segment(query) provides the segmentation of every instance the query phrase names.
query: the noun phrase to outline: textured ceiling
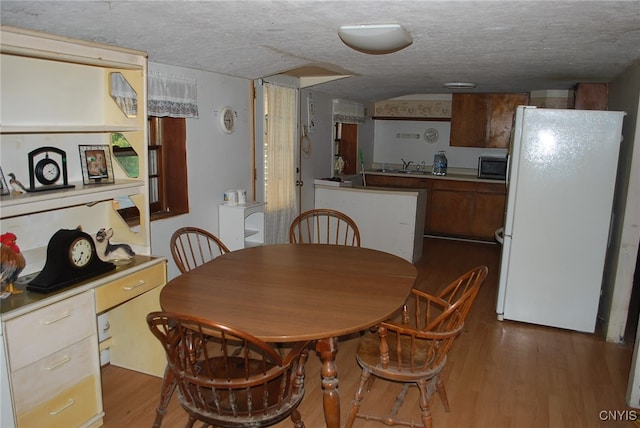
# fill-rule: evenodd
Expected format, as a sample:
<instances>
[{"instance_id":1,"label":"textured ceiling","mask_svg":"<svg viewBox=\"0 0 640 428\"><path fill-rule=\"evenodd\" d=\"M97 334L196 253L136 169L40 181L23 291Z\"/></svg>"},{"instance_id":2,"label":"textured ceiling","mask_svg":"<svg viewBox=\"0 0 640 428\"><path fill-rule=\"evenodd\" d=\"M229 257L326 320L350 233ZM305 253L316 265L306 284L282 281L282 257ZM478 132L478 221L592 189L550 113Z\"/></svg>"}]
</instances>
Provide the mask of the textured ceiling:
<instances>
[{"instance_id":1,"label":"textured ceiling","mask_svg":"<svg viewBox=\"0 0 640 428\"><path fill-rule=\"evenodd\" d=\"M151 62L182 66L250 79L265 77L309 65L345 71L354 76L316 86L316 90L340 97L371 102L411 94L450 92L441 85L449 81L471 81L477 84L476 92L527 92L531 90L572 88L577 82L609 82L640 57L640 1L359 1L259 1L255 0L211 1L14 1L1 0L0 20L2 24L147 51ZM365 23L400 23L412 34L413 44L404 50L386 55L368 55L350 49L341 42L337 34L338 26Z\"/></svg>"}]
</instances>

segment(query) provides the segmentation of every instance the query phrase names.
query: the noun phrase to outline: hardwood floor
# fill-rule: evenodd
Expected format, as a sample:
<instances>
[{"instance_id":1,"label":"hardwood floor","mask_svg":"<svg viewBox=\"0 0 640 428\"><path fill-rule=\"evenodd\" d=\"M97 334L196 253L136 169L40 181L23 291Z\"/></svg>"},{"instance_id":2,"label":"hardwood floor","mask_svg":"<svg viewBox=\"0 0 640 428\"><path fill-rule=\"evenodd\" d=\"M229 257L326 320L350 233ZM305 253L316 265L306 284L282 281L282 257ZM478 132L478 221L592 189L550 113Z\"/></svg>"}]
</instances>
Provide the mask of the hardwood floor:
<instances>
[{"instance_id":1,"label":"hardwood floor","mask_svg":"<svg viewBox=\"0 0 640 428\"><path fill-rule=\"evenodd\" d=\"M601 412L632 410L624 404L633 346L606 343L599 336L506 321L498 322L495 313L500 247L495 245L429 238L425 238L423 258L416 264L420 272L417 287L434 293L462 273L480 263L489 266L489 274L467 320L463 334L458 338L449 356L444 378L451 409L450 413L445 412L437 396L432 399L434 428L472 427L477 428L533 428L548 427L571 428L627 426L637 426L628 421L601 420ZM161 379L111 366L103 367L104 428L151 427L160 392ZM343 422L360 375L360 370L353 356L358 336L341 338L337 359ZM299 408L307 428L320 428L324 426L319 360L312 351L307 366L306 395ZM381 394L367 394L362 407L390 407L399 387L393 383ZM174 395L162 426L168 428L184 426L187 418ZM418 414L417 391L413 387L401 411ZM353 428L381 428L382 424L358 419ZM290 419L279 423L276 427L292 427Z\"/></svg>"}]
</instances>

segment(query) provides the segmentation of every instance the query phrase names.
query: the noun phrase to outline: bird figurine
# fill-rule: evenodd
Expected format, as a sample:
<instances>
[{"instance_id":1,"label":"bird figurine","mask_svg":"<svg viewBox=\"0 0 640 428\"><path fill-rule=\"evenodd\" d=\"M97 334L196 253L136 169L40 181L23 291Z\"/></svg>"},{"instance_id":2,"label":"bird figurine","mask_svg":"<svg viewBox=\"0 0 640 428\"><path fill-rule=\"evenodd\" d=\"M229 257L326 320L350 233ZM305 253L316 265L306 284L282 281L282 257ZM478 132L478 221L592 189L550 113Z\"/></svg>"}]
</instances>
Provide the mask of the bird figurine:
<instances>
[{"instance_id":1,"label":"bird figurine","mask_svg":"<svg viewBox=\"0 0 640 428\"><path fill-rule=\"evenodd\" d=\"M9 183L15 193L26 193L27 191L26 187L16 178L14 173L10 173L8 174L10 178Z\"/></svg>"},{"instance_id":2,"label":"bird figurine","mask_svg":"<svg viewBox=\"0 0 640 428\"><path fill-rule=\"evenodd\" d=\"M26 265L26 261L18 246L15 243L17 239L16 235L10 232L0 235L0 281L3 287L6 286L5 291L13 294L17 294L23 291L15 288L14 283L18 279L19 275Z\"/></svg>"}]
</instances>

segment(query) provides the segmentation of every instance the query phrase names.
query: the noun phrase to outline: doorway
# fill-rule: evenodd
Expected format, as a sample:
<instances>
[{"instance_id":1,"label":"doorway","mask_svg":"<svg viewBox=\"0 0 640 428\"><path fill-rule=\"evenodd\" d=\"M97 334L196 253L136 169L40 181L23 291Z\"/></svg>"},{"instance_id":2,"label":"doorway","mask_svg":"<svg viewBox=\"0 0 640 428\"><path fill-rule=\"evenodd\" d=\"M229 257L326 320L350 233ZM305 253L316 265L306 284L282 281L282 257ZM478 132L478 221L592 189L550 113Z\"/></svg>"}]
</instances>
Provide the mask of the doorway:
<instances>
[{"instance_id":1,"label":"doorway","mask_svg":"<svg viewBox=\"0 0 640 428\"><path fill-rule=\"evenodd\" d=\"M342 172L343 175L352 175L358 173L358 124L342 123L339 122L335 124L335 132L336 138L335 159L341 158L344 164Z\"/></svg>"}]
</instances>

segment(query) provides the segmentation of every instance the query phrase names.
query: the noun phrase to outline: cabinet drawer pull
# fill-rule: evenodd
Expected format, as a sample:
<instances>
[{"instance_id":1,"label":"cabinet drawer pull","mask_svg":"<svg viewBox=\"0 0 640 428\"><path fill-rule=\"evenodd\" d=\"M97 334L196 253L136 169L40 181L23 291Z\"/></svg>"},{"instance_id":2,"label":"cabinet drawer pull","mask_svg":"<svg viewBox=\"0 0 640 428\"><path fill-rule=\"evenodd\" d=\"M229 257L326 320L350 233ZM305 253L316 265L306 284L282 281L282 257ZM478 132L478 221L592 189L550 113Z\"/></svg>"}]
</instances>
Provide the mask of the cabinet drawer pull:
<instances>
[{"instance_id":1,"label":"cabinet drawer pull","mask_svg":"<svg viewBox=\"0 0 640 428\"><path fill-rule=\"evenodd\" d=\"M70 316L72 314L68 311L66 311L59 316L58 317L48 321L43 321L42 324L47 325L49 325L59 321L66 318Z\"/></svg>"},{"instance_id":2,"label":"cabinet drawer pull","mask_svg":"<svg viewBox=\"0 0 640 428\"><path fill-rule=\"evenodd\" d=\"M44 366L45 370L52 370L67 363L67 362L71 361L71 358L67 355L65 355L62 360L50 366Z\"/></svg>"},{"instance_id":3,"label":"cabinet drawer pull","mask_svg":"<svg viewBox=\"0 0 640 428\"><path fill-rule=\"evenodd\" d=\"M50 414L48 415L54 416L60 413L71 406L75 404L75 400L71 399L69 399L67 403L62 407L57 410L52 410L48 412Z\"/></svg>"},{"instance_id":4,"label":"cabinet drawer pull","mask_svg":"<svg viewBox=\"0 0 640 428\"><path fill-rule=\"evenodd\" d=\"M143 280L139 280L135 285L127 286L126 286L122 288L126 291L129 291L142 286L146 284L147 283Z\"/></svg>"}]
</instances>

